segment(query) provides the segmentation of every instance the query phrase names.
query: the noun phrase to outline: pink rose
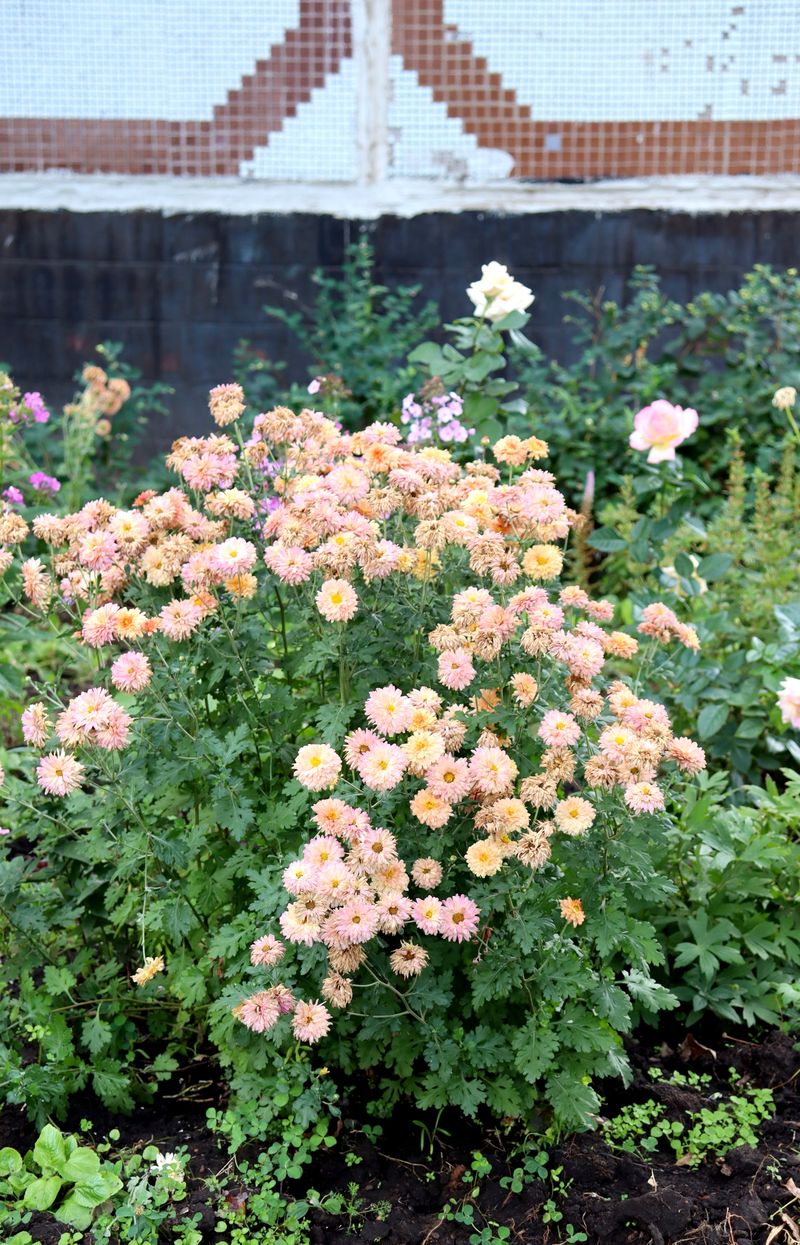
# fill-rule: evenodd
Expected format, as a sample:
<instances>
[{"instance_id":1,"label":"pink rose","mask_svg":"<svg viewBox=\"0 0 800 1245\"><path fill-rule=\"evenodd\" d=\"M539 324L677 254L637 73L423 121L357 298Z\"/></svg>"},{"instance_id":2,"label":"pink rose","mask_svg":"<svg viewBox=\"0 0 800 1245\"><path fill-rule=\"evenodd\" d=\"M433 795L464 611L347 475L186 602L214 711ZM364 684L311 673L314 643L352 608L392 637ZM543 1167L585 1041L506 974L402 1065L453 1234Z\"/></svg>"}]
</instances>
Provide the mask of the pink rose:
<instances>
[{"instance_id":1,"label":"pink rose","mask_svg":"<svg viewBox=\"0 0 800 1245\"><path fill-rule=\"evenodd\" d=\"M649 450L647 462L652 463L675 459L675 448L694 432L698 425L698 414L694 409L675 406L666 400L660 399L639 411L635 417L635 429L629 440L630 447L640 451Z\"/></svg>"}]
</instances>

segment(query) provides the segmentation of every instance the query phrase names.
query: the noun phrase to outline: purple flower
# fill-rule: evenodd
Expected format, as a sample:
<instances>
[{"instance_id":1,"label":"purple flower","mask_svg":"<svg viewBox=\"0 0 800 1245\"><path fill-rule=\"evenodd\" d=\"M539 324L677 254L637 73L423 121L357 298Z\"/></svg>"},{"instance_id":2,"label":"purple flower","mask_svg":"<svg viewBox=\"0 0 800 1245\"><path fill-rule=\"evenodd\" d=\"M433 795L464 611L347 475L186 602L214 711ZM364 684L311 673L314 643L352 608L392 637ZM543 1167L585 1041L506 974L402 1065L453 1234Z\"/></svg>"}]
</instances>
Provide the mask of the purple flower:
<instances>
[{"instance_id":1,"label":"purple flower","mask_svg":"<svg viewBox=\"0 0 800 1245\"><path fill-rule=\"evenodd\" d=\"M23 393L23 402L33 416L35 422L40 423L48 422L50 414L46 407L41 394L37 391Z\"/></svg>"},{"instance_id":2,"label":"purple flower","mask_svg":"<svg viewBox=\"0 0 800 1245\"><path fill-rule=\"evenodd\" d=\"M40 471L31 474L28 480L37 491L42 492L57 493L61 487L59 480Z\"/></svg>"},{"instance_id":3,"label":"purple flower","mask_svg":"<svg viewBox=\"0 0 800 1245\"><path fill-rule=\"evenodd\" d=\"M3 496L7 498L12 504L22 504L24 501L24 495L19 489L14 486L9 486L3 491Z\"/></svg>"}]
</instances>

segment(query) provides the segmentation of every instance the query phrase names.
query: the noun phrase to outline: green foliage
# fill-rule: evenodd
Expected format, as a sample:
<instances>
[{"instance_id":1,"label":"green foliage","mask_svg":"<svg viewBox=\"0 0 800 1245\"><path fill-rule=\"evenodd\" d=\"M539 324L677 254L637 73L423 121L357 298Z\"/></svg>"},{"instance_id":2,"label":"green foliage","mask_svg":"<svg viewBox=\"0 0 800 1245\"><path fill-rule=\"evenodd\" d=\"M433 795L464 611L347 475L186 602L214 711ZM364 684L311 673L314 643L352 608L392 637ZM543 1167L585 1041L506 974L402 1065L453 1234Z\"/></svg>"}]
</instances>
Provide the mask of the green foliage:
<instances>
[{"instance_id":1,"label":"green foliage","mask_svg":"<svg viewBox=\"0 0 800 1245\"><path fill-rule=\"evenodd\" d=\"M687 1009L690 1024L709 1011L732 1023L775 1024L784 1019L795 1021L800 1013L800 990L796 987L800 957L800 924L798 920L800 845L796 832L800 822L800 774L786 770L783 792L768 778L764 792L750 792L756 803L733 808L720 805L726 791L719 775L687 793L679 825L666 833L667 856L658 863L675 879L676 891L656 922L668 950L672 989Z\"/></svg>"},{"instance_id":2,"label":"green foliage","mask_svg":"<svg viewBox=\"0 0 800 1245\"><path fill-rule=\"evenodd\" d=\"M718 1158L723 1159L731 1149L744 1145L756 1148L759 1143L758 1131L762 1123L774 1116L774 1101L771 1089L745 1087L741 1093L732 1094L716 1106L683 1113L683 1119L670 1120L664 1105L652 1099L626 1106L618 1115L603 1124L603 1136L611 1148L645 1157L665 1147L671 1149L677 1162L685 1166L696 1167Z\"/></svg>"},{"instance_id":3,"label":"green foliage","mask_svg":"<svg viewBox=\"0 0 800 1245\"><path fill-rule=\"evenodd\" d=\"M79 1230L87 1229L99 1208L113 1198L122 1187L122 1182L111 1165L101 1160L95 1150L79 1145L76 1137L64 1134L52 1124L47 1124L41 1131L32 1151L24 1155L9 1146L0 1151L0 1223L18 1213L26 1211L50 1211L57 1220Z\"/></svg>"},{"instance_id":4,"label":"green foliage","mask_svg":"<svg viewBox=\"0 0 800 1245\"><path fill-rule=\"evenodd\" d=\"M305 386L293 385L283 392L278 379L286 365L265 359L262 352L248 341L239 342L234 361L234 375L255 407L264 410L282 401L298 409L306 404L316 406L353 429L375 420L385 420L398 411L404 395L414 387L416 369L405 362L410 353L438 322L436 308L430 301L419 307L419 286L386 287L376 279L374 250L366 234L348 248L340 276L332 277L320 268L311 276L316 289L312 307L302 307L293 291L283 291L286 304L265 306L264 313L280 322L311 360L310 376L321 378L321 391L311 400Z\"/></svg>"},{"instance_id":5,"label":"green foliage","mask_svg":"<svg viewBox=\"0 0 800 1245\"><path fill-rule=\"evenodd\" d=\"M581 496L588 471L595 472L598 497L619 481L634 413L658 397L698 411L701 422L686 451L689 458L718 485L723 481L728 457L721 451L724 431L738 429L763 471L775 470L786 417L771 406L773 392L781 385L800 387L800 278L794 268L780 274L761 264L745 276L740 287L723 294L702 293L684 305L665 296L653 268L637 267L621 304L603 298L603 290L594 295L567 294L579 311L566 320L575 326L576 361L565 366L528 347L510 353L530 409L531 429L550 443L553 468L572 499Z\"/></svg>"}]
</instances>

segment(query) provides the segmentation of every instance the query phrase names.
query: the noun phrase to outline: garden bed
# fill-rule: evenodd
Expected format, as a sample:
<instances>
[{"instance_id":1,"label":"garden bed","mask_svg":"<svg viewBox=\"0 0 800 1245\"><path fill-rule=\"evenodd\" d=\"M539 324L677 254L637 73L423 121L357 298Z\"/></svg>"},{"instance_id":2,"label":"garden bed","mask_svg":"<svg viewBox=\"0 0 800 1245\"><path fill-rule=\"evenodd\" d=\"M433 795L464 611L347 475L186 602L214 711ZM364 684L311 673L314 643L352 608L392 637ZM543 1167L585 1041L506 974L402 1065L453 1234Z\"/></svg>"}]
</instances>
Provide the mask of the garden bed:
<instances>
[{"instance_id":1,"label":"garden bed","mask_svg":"<svg viewBox=\"0 0 800 1245\"><path fill-rule=\"evenodd\" d=\"M657 1102L670 1122L686 1121L690 1113L717 1108L748 1087L768 1087L773 1091L775 1115L761 1125L758 1145L712 1152L695 1168L662 1148L647 1154L638 1137L635 1154L609 1148L601 1130L574 1135L537 1160L537 1138L520 1147L520 1136L497 1127L466 1123L454 1113L423 1113L409 1106L381 1123L367 1113L368 1085L343 1105L344 1120L335 1146L319 1154L298 1180L285 1183L284 1196L306 1198L308 1188L342 1196L342 1214L309 1211L307 1236L260 1236L254 1225L252 1240L308 1241L322 1245L380 1241L388 1245L494 1245L506 1240L528 1245L612 1241L629 1245L795 1241L800 1214L799 1089L800 1059L792 1037L777 1030L756 1043L750 1035L670 1035L670 1043L635 1041L628 1043L634 1077L627 1090L614 1081L604 1084L603 1118L615 1118L624 1107ZM185 1146L190 1154L188 1192L180 1216L199 1214L203 1242L225 1240L236 1223L253 1225L250 1204L259 1191L241 1180L218 1137L209 1132L205 1118L210 1092L187 1079L171 1087L159 1105L140 1109L132 1116L114 1119L96 1103L91 1109L95 1139L116 1125L122 1135L115 1149L136 1149L153 1142L165 1153ZM31 1145L35 1132L9 1109L0 1118L0 1145ZM64 1229L46 1213L35 1215L26 1228L41 1245L57 1245ZM84 1101L72 1124L89 1109Z\"/></svg>"}]
</instances>

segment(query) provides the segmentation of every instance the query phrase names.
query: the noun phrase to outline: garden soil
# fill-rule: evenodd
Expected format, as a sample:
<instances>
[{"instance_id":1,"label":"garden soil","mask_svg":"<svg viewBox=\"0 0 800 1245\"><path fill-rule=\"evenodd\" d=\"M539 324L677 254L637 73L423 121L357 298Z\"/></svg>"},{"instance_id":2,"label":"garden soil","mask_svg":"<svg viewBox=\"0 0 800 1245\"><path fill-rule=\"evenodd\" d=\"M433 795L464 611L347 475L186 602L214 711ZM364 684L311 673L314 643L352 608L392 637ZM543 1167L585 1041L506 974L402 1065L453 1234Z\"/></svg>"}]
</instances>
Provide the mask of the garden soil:
<instances>
[{"instance_id":1,"label":"garden soil","mask_svg":"<svg viewBox=\"0 0 800 1245\"><path fill-rule=\"evenodd\" d=\"M294 1187L298 1197L311 1187L324 1194L357 1183L362 1212L350 1222L311 1211L310 1239L316 1245L371 1245L469 1245L471 1239L495 1244L498 1225L508 1227L511 1245L565 1245L573 1240L635 1245L800 1245L800 1061L796 1038L777 1031L756 1042L751 1034L675 1035L670 1044L631 1042L628 1047L635 1076L627 1090L612 1081L602 1085L604 1119L614 1116L625 1104L657 1099L673 1120L718 1103L748 1085L773 1089L776 1116L761 1127L758 1149L745 1146L714 1156L698 1168L677 1165L668 1151L642 1156L612 1151L602 1139L602 1129L569 1137L551 1151L549 1170L560 1168L560 1188L536 1179L516 1195L500 1182L521 1159L511 1153L511 1131L470 1123L447 1111L439 1117L409 1108L382 1122L383 1132L373 1145L359 1127L377 1122L365 1113L368 1086L344 1106L337 1146L317 1157ZM227 1166L226 1219L238 1208L245 1214L250 1190L237 1180L235 1168L204 1122L210 1093L187 1082L160 1095L158 1105L142 1108L128 1118L112 1118L95 1103L80 1103L71 1127L89 1113L97 1140L112 1126L121 1130L120 1146L139 1147L155 1142L164 1153L185 1145L191 1157L189 1191L182 1213L200 1213L205 1242L226 1240L215 1228L218 1211L204 1181ZM491 1174L483 1177L474 1200L474 1228L443 1218L444 1203L468 1203L476 1182L467 1177L476 1150L492 1163ZM21 1116L7 1109L0 1117L0 1144L26 1148L34 1134ZM25 1226L38 1243L56 1245L63 1228L44 1213ZM697 1090L665 1083L674 1071L708 1074L712 1082ZM473 1236L491 1225L491 1234Z\"/></svg>"}]
</instances>

